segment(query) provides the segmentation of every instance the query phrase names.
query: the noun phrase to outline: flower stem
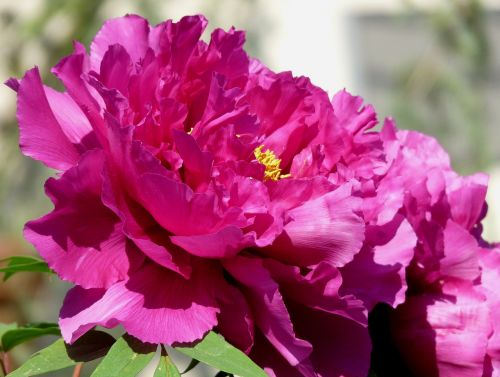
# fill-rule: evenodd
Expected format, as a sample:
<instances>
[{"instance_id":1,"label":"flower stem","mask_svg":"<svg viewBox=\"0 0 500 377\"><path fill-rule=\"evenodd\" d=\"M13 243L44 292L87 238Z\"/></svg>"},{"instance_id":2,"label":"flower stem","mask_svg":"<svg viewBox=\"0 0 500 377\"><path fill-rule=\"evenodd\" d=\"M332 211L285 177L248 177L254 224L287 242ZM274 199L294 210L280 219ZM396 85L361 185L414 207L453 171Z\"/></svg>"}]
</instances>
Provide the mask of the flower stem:
<instances>
[{"instance_id":1,"label":"flower stem","mask_svg":"<svg viewBox=\"0 0 500 377\"><path fill-rule=\"evenodd\" d=\"M80 377L80 375L83 365L83 363L77 363L75 367L73 372L72 377Z\"/></svg>"},{"instance_id":2,"label":"flower stem","mask_svg":"<svg viewBox=\"0 0 500 377\"><path fill-rule=\"evenodd\" d=\"M11 372L11 362L9 354L7 352L3 352L1 355L1 366L4 373L6 375Z\"/></svg>"}]
</instances>

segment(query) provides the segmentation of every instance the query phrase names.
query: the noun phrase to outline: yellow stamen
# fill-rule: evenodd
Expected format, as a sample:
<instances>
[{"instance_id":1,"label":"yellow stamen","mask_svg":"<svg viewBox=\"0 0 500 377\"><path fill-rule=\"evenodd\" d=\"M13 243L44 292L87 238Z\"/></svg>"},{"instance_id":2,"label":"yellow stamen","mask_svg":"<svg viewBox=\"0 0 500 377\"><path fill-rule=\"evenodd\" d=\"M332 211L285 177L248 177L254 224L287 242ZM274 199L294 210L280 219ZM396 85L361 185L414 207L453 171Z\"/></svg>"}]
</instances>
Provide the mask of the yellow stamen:
<instances>
[{"instance_id":1,"label":"yellow stamen","mask_svg":"<svg viewBox=\"0 0 500 377\"><path fill-rule=\"evenodd\" d=\"M264 145L261 145L255 149L254 153L256 160L265 166L265 170L264 177L265 180L276 180L288 177L291 175L289 174L281 174L281 170L280 166L281 160L277 158L275 154L270 150L263 151Z\"/></svg>"}]
</instances>

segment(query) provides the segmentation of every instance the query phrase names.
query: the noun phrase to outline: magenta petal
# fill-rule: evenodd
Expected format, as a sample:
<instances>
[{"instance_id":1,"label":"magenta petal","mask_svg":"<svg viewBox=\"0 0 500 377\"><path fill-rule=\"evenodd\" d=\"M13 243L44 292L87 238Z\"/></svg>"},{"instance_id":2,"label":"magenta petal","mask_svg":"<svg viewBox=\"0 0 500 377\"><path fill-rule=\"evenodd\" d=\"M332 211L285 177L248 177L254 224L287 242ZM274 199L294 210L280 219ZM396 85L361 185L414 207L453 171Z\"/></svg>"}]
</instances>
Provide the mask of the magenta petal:
<instances>
[{"instance_id":1,"label":"magenta petal","mask_svg":"<svg viewBox=\"0 0 500 377\"><path fill-rule=\"evenodd\" d=\"M37 67L31 70L27 71L20 83L18 94L18 98L17 117L19 122L20 132L20 147L24 154L42 162L48 166L60 170L66 170L77 163L80 155L77 149L64 133L50 106Z\"/></svg>"},{"instance_id":2,"label":"magenta petal","mask_svg":"<svg viewBox=\"0 0 500 377\"><path fill-rule=\"evenodd\" d=\"M149 46L148 40L149 32L149 24L147 20L137 15L128 15L123 17L108 20L104 24L93 40L90 48L91 52L91 66L94 71L99 72L100 64L104 57L110 46L117 44L122 45L131 57L132 63L138 63L141 58L143 58Z\"/></svg>"},{"instance_id":3,"label":"magenta petal","mask_svg":"<svg viewBox=\"0 0 500 377\"><path fill-rule=\"evenodd\" d=\"M301 337L308 340L313 345L313 352L309 357L318 376L333 377L354 377L367 376L370 364L371 342L367 327L344 317L308 308L291 302L288 306L297 332Z\"/></svg>"},{"instance_id":4,"label":"magenta petal","mask_svg":"<svg viewBox=\"0 0 500 377\"><path fill-rule=\"evenodd\" d=\"M479 262L478 258L480 249L475 238L464 229L451 220L449 220L444 231L444 251L445 257L440 260L440 272L444 275L473 281L480 273Z\"/></svg>"},{"instance_id":5,"label":"magenta petal","mask_svg":"<svg viewBox=\"0 0 500 377\"><path fill-rule=\"evenodd\" d=\"M191 275L191 268L189 255L171 243L167 232L159 226L156 222L138 203L133 200L124 192L120 190L114 190L110 180L109 172L103 175L104 181L102 199L104 204L114 212L123 221L123 232L152 260L160 265L178 273L187 278Z\"/></svg>"},{"instance_id":6,"label":"magenta petal","mask_svg":"<svg viewBox=\"0 0 500 377\"><path fill-rule=\"evenodd\" d=\"M304 277L299 268L286 265L270 259L268 259L263 262L270 272L273 279L279 284L280 290L287 299L308 307L343 316L354 320L363 325L367 325L367 311L361 300L351 296L346 296L342 297L339 293L339 289L342 283L342 277L339 270L330 264L325 262L321 263Z\"/></svg>"},{"instance_id":7,"label":"magenta petal","mask_svg":"<svg viewBox=\"0 0 500 377\"><path fill-rule=\"evenodd\" d=\"M111 45L104 55L100 67L100 74L99 76L100 80L105 87L109 89L117 89L124 95L128 95L128 86L131 72L133 67L133 63L129 55L123 46L119 44Z\"/></svg>"},{"instance_id":8,"label":"magenta petal","mask_svg":"<svg viewBox=\"0 0 500 377\"><path fill-rule=\"evenodd\" d=\"M292 220L284 226L284 233L278 237L270 249L272 250L271 255L289 263L301 266L313 265L325 260L338 267L342 266L352 260L355 254L359 252L363 243L364 235L364 221L354 212L360 203L357 198L350 196L350 191L348 187L342 187L316 199L308 201L302 205L287 212L287 216Z\"/></svg>"},{"instance_id":9,"label":"magenta petal","mask_svg":"<svg viewBox=\"0 0 500 377\"><path fill-rule=\"evenodd\" d=\"M117 283L105 291L99 290L86 290L77 286L68 293L61 310L59 322L65 342L72 343L92 327L98 325L109 328L122 324L127 332L144 342L172 344L180 342L192 342L201 338L218 323L216 316L219 311L214 296L215 287L207 286L206 279L210 279L208 270L204 269L194 274L188 281L173 272L149 263L131 276L130 280Z\"/></svg>"},{"instance_id":10,"label":"magenta petal","mask_svg":"<svg viewBox=\"0 0 500 377\"><path fill-rule=\"evenodd\" d=\"M82 153L87 150L98 148L99 144L91 126L87 118L80 108L71 97L67 93L63 93L56 91L49 87L45 87L45 91L51 108L56 118L60 125L63 132L70 142L73 143L80 153Z\"/></svg>"},{"instance_id":11,"label":"magenta petal","mask_svg":"<svg viewBox=\"0 0 500 377\"><path fill-rule=\"evenodd\" d=\"M59 180L49 179L46 186L47 192L55 204L55 209L47 215L26 225L25 236L35 247L53 270L63 279L73 282L85 288L104 288L125 279L140 266L144 258L122 232L120 219L103 205L100 199L102 181L100 174L103 162L102 153L97 151L86 152L78 165L68 170Z\"/></svg>"},{"instance_id":12,"label":"magenta petal","mask_svg":"<svg viewBox=\"0 0 500 377\"><path fill-rule=\"evenodd\" d=\"M417 242L417 238L410 224L401 217L395 225L389 224L384 227L394 227L389 237L389 241L384 240L375 247L365 246L361 252L354 257L353 261L348 264L341 269L344 280L341 291L347 294L352 294L363 301L370 311L378 302L384 302L394 307L404 302L407 287L406 278L406 270L414 255L414 249ZM379 227L368 228L374 233L381 231Z\"/></svg>"},{"instance_id":13,"label":"magenta petal","mask_svg":"<svg viewBox=\"0 0 500 377\"><path fill-rule=\"evenodd\" d=\"M308 342L296 337L293 328L288 312L277 285L271 278L269 273L262 264L262 260L243 257L236 257L225 261L224 266L232 276L242 284L245 288L245 295L249 302L255 316L255 323L269 341L288 362L293 366L298 364L307 359L312 350L311 346Z\"/></svg>"},{"instance_id":14,"label":"magenta petal","mask_svg":"<svg viewBox=\"0 0 500 377\"><path fill-rule=\"evenodd\" d=\"M201 151L194 138L182 131L173 130L173 138L179 155L183 161L183 166L185 170L185 180L188 185L196 191L205 189L210 181L211 176L213 159L210 153Z\"/></svg>"},{"instance_id":15,"label":"magenta petal","mask_svg":"<svg viewBox=\"0 0 500 377\"><path fill-rule=\"evenodd\" d=\"M496 377L500 372L500 293L498 289L498 283L500 280L500 248L481 250L481 261L482 273L481 280L482 284L481 288L487 299L488 307L490 308L491 322L493 329L493 333L488 340L488 347L487 351L492 364L493 372L492 376L483 376L486 377Z\"/></svg>"},{"instance_id":16,"label":"magenta petal","mask_svg":"<svg viewBox=\"0 0 500 377\"><path fill-rule=\"evenodd\" d=\"M491 333L491 328L488 309L485 304L483 296L474 292L469 283L463 283L443 294L429 295L408 298L406 302L397 309L393 317L392 331L402 355L410 367L419 375L433 377L453 377L457 376L472 377L482 376L484 360L486 353L488 338Z\"/></svg>"},{"instance_id":17,"label":"magenta petal","mask_svg":"<svg viewBox=\"0 0 500 377\"><path fill-rule=\"evenodd\" d=\"M254 322L251 310L244 295L236 288L226 283L226 288L219 291L217 299L220 307L220 312L218 315L218 329L225 339L246 353L250 351L254 343Z\"/></svg>"},{"instance_id":18,"label":"magenta petal","mask_svg":"<svg viewBox=\"0 0 500 377\"><path fill-rule=\"evenodd\" d=\"M210 233L214 230L216 226L221 220L220 216L216 213L217 209L215 195L206 193L195 193L185 184L157 174L148 174L141 175L137 183L142 204L151 214L164 228L177 235L186 235Z\"/></svg>"},{"instance_id":19,"label":"magenta petal","mask_svg":"<svg viewBox=\"0 0 500 377\"><path fill-rule=\"evenodd\" d=\"M485 203L486 192L488 185L488 175L479 173L468 177L458 177L452 180L447 188L451 214L454 221L466 229L471 230L474 225L478 222Z\"/></svg>"},{"instance_id":20,"label":"magenta petal","mask_svg":"<svg viewBox=\"0 0 500 377\"><path fill-rule=\"evenodd\" d=\"M200 257L211 258L227 258L235 256L240 250L253 244L252 236L245 236L241 230L241 229L234 226L227 226L216 232L211 234L186 236L171 236L170 238L172 242L192 254Z\"/></svg>"}]
</instances>

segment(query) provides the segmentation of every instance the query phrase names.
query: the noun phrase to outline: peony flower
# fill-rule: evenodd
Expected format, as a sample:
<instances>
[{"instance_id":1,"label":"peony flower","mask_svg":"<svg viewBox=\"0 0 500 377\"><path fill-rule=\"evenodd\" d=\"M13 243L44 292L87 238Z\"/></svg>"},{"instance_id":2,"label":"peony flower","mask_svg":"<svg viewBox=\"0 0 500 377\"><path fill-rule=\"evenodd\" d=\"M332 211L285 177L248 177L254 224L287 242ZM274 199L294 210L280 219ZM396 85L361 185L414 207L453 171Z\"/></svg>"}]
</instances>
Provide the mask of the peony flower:
<instances>
[{"instance_id":1,"label":"peony flower","mask_svg":"<svg viewBox=\"0 0 500 377\"><path fill-rule=\"evenodd\" d=\"M357 375L367 373L371 348L367 325L367 308L357 296L338 293L343 280L340 268L348 264L362 248L365 232L361 198L354 194L354 180L331 177L340 158L338 141L331 137L338 132L350 143L346 124L364 126L365 119L354 103L336 111L325 92L311 84L307 77L295 78L288 72L275 74L243 52L243 32L215 30L208 44L199 39L207 23L203 16L186 17L176 23L168 21L153 27L140 16L128 16L107 21L94 39L88 56L83 46L76 42L74 51L52 70L67 89L61 93L43 85L37 67L27 72L20 82L12 78L7 84L18 92L18 117L20 129L20 146L23 153L59 171L58 177L47 180L46 191L54 204L54 211L26 225L25 235L60 278L75 283L63 302L59 322L64 339L70 344L96 325L111 328L121 324L127 332L145 342L173 344L196 342L213 328L275 375ZM324 330L336 335L324 339ZM353 100L347 93L341 94L348 102Z\"/></svg>"},{"instance_id":2,"label":"peony flower","mask_svg":"<svg viewBox=\"0 0 500 377\"><path fill-rule=\"evenodd\" d=\"M485 249L484 242L480 239L481 229L480 221L485 215L485 198L488 178L482 173L462 178L452 170L447 155L433 139L415 132L399 131L398 136L399 151L385 179L392 185L403 188L405 193L404 202L399 212L408 220L418 237L414 256L407 270L407 299L390 314L389 324L395 348L393 352L400 355L412 374L416 376L492 376L499 372L496 363L495 344L496 336L494 332L497 300L493 287L498 267L496 252ZM387 360L390 369L395 365L394 360ZM379 349L374 352L385 352Z\"/></svg>"},{"instance_id":3,"label":"peony flower","mask_svg":"<svg viewBox=\"0 0 500 377\"><path fill-rule=\"evenodd\" d=\"M63 302L59 322L65 342L72 343L96 325L111 328L119 325L141 341L173 345L196 342L213 328L274 376L367 376L372 348L367 316L380 302L397 309L391 319L398 346L410 361L415 345L425 345L433 368L463 362L474 371L480 355L497 361L495 341L490 342L492 306L496 299L491 286L478 286L482 250L478 243L486 183L483 175L461 178L450 169L448 157L432 139L408 131L397 131L392 119L386 119L380 132L373 129L378 123L374 109L343 90L331 98L304 77L294 78L290 72L275 73L243 51L244 32L215 30L207 44L200 38L208 22L199 15L153 26L137 15L107 21L91 43L89 55L80 43L52 71L67 89L61 93L43 85L37 67L27 72L21 80L11 79L6 83L17 92L21 151L59 172L46 182L46 192L54 204L54 211L26 225L25 235L60 278L74 284ZM443 310L466 331L455 336L437 332ZM464 359L449 350L474 336L474 347ZM421 325L431 329L418 344L411 341Z\"/></svg>"}]
</instances>

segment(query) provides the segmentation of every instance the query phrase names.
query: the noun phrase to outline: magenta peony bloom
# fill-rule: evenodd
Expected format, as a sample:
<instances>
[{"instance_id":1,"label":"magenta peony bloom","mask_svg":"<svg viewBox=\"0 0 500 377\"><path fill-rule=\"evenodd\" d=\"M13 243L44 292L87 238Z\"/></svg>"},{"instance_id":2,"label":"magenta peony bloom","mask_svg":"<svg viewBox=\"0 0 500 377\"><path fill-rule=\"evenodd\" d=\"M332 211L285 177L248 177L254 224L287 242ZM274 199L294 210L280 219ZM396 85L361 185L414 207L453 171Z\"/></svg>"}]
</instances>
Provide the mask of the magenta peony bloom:
<instances>
[{"instance_id":1,"label":"magenta peony bloom","mask_svg":"<svg viewBox=\"0 0 500 377\"><path fill-rule=\"evenodd\" d=\"M80 44L52 70L67 89L63 94L43 85L37 67L27 72L21 80L11 79L6 83L17 92L21 150L60 173L46 182L46 191L56 207L51 213L26 225L25 235L60 278L74 283L62 306L59 322L64 339L70 344L97 325L109 328L122 325L128 333L145 342L172 344L196 342L213 328L275 376L367 376L372 348L368 326L368 313L380 302L397 309L391 319L396 343L409 364L424 375L473 375L489 359L490 370L500 363L500 341L492 320L500 299L495 290L497 253L478 245L486 184L484 175L461 178L450 169L448 157L433 140L414 132L397 131L392 120L387 118L380 132L372 130L377 123L375 109L343 90L331 99L305 77L295 78L288 72L274 73L243 51L243 32L215 30L208 44L199 39L208 22L201 16L185 17L176 23L168 21L153 27L142 17L130 16L107 21L92 42L89 56ZM473 345L467 353L457 352L466 344ZM413 356L428 356L426 365Z\"/></svg>"},{"instance_id":2,"label":"magenta peony bloom","mask_svg":"<svg viewBox=\"0 0 500 377\"><path fill-rule=\"evenodd\" d=\"M390 327L396 348L414 375L430 377L474 376L481 377L494 376L499 373L498 364L496 324L498 313L498 296L493 288L498 281L499 260L495 250L487 250L480 238L481 230L480 221L485 213L485 198L488 178L482 174L465 177L458 176L451 168L446 154L433 139L414 132L398 132L400 150L393 165L385 178L392 184L405 189L405 197L401 213L407 218L419 238L414 257L407 271L408 288L406 301L391 314Z\"/></svg>"}]
</instances>

